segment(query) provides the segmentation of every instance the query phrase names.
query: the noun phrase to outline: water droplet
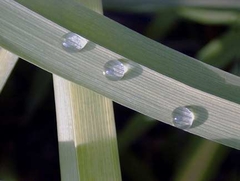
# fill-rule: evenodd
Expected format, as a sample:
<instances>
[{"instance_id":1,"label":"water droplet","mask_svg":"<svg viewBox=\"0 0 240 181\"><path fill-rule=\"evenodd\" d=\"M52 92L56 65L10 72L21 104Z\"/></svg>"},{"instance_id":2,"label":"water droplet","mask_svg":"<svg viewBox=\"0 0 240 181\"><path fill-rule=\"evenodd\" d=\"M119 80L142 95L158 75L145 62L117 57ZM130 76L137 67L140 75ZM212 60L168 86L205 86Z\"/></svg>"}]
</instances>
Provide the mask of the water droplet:
<instances>
[{"instance_id":1,"label":"water droplet","mask_svg":"<svg viewBox=\"0 0 240 181\"><path fill-rule=\"evenodd\" d=\"M175 109L172 114L173 120L173 125L177 127L178 128L183 129L187 129L191 127L194 119L194 114L189 108L185 107L179 107Z\"/></svg>"},{"instance_id":2,"label":"water droplet","mask_svg":"<svg viewBox=\"0 0 240 181\"><path fill-rule=\"evenodd\" d=\"M127 71L127 66L123 64L120 60L112 60L108 61L104 66L104 70L103 73L106 77L107 78L110 80L117 81L123 78L123 77Z\"/></svg>"},{"instance_id":3,"label":"water droplet","mask_svg":"<svg viewBox=\"0 0 240 181\"><path fill-rule=\"evenodd\" d=\"M85 47L85 46L88 42L88 40L75 33L71 32L67 33L63 36L63 44L62 42L63 48L67 51L71 52L75 52L79 51Z\"/></svg>"}]
</instances>

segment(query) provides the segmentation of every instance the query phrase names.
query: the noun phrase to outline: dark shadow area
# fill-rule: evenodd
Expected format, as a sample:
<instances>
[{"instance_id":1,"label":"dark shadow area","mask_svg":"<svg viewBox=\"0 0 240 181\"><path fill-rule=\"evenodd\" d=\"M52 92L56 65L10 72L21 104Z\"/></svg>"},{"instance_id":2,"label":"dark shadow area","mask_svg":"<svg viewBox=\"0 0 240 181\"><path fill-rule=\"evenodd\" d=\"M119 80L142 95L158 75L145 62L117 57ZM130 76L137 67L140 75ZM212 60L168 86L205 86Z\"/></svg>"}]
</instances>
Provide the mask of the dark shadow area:
<instances>
[{"instance_id":1,"label":"dark shadow area","mask_svg":"<svg viewBox=\"0 0 240 181\"><path fill-rule=\"evenodd\" d=\"M59 161L61 166L61 170L64 170L64 173L67 173L65 174L61 174L61 181L73 180L77 180L78 176L78 172L73 168L77 163L76 157L76 153L75 144L73 140L69 140L67 141L60 141L58 142L59 148Z\"/></svg>"},{"instance_id":2,"label":"dark shadow area","mask_svg":"<svg viewBox=\"0 0 240 181\"><path fill-rule=\"evenodd\" d=\"M56 122L54 100L52 83L48 81L52 79L52 75L20 59L17 64L0 95L0 179L5 178L4 180L31 181L52 180L56 181L60 180L60 175L58 151ZM42 81L47 81L43 83Z\"/></svg>"},{"instance_id":3,"label":"dark shadow area","mask_svg":"<svg viewBox=\"0 0 240 181\"><path fill-rule=\"evenodd\" d=\"M140 65L136 63L126 59L122 59L119 61L121 61L126 65L128 69L124 76L122 80L127 80L132 79L142 74L143 69L142 68Z\"/></svg>"},{"instance_id":4,"label":"dark shadow area","mask_svg":"<svg viewBox=\"0 0 240 181\"><path fill-rule=\"evenodd\" d=\"M96 44L94 42L88 41L88 42L84 48L80 51L79 52L79 53L84 52L90 51L96 48Z\"/></svg>"},{"instance_id":5,"label":"dark shadow area","mask_svg":"<svg viewBox=\"0 0 240 181\"><path fill-rule=\"evenodd\" d=\"M199 126L203 124L204 124L204 123L208 118L208 112L204 107L195 105L188 105L190 106L185 106L188 107L194 114L194 118L195 118L191 127L192 128L198 127Z\"/></svg>"}]
</instances>

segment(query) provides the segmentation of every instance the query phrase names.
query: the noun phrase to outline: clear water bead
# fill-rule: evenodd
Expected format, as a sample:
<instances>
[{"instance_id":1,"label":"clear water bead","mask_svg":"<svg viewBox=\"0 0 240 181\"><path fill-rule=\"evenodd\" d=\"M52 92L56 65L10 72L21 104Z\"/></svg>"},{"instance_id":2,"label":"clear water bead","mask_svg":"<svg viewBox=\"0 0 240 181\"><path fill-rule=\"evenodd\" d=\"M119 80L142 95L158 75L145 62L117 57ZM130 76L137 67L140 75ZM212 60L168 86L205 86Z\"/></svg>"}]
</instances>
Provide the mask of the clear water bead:
<instances>
[{"instance_id":1,"label":"clear water bead","mask_svg":"<svg viewBox=\"0 0 240 181\"><path fill-rule=\"evenodd\" d=\"M127 68L121 61L117 60L112 60L108 61L104 66L104 69L103 73L106 77L107 78L110 80L117 81L123 78L126 72L127 72Z\"/></svg>"},{"instance_id":2,"label":"clear water bead","mask_svg":"<svg viewBox=\"0 0 240 181\"><path fill-rule=\"evenodd\" d=\"M189 129L191 127L194 120L194 114L189 108L185 107L179 107L175 109L172 114L173 118L173 125L178 128L183 129Z\"/></svg>"},{"instance_id":3,"label":"clear water bead","mask_svg":"<svg viewBox=\"0 0 240 181\"><path fill-rule=\"evenodd\" d=\"M75 33L71 32L67 33L63 36L63 42L62 44L64 48L66 51L75 52L79 51L85 47L88 42L88 40Z\"/></svg>"}]
</instances>

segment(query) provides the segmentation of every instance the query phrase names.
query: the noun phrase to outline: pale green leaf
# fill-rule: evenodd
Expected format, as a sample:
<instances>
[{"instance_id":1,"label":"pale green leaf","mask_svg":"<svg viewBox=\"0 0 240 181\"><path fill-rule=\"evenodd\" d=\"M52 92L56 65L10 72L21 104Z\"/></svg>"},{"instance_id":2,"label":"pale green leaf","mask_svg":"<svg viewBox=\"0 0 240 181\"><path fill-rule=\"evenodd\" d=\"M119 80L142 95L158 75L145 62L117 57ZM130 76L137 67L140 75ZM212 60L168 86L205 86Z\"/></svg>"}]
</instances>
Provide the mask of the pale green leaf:
<instances>
[{"instance_id":1,"label":"pale green leaf","mask_svg":"<svg viewBox=\"0 0 240 181\"><path fill-rule=\"evenodd\" d=\"M34 1L39 7L44 9L43 14L47 15L50 11L53 16L51 19L70 29L67 30L10 0L2 0L0 3L0 45L38 66L51 72L99 93L119 103L151 117L155 119L160 120L168 124L172 124L172 111L180 106L190 106L193 110L195 114L195 120L192 128L187 131L235 148L240 148L240 144L239 140L240 134L239 130L240 94L240 78L203 63L164 46L138 34L115 22L84 7L79 4L69 3L69 1L62 0L56 8L55 0L49 0L48 3L41 1ZM108 48L104 48L96 44L89 42L87 46L82 52L76 53L70 53L63 50L62 45L62 36L70 30L74 31L87 38L91 41L96 42ZM123 59L131 68L125 76L123 80L114 82L105 78L102 73L104 64L108 61L114 59ZM61 22L61 16L65 16L68 21Z\"/></svg>"}]
</instances>

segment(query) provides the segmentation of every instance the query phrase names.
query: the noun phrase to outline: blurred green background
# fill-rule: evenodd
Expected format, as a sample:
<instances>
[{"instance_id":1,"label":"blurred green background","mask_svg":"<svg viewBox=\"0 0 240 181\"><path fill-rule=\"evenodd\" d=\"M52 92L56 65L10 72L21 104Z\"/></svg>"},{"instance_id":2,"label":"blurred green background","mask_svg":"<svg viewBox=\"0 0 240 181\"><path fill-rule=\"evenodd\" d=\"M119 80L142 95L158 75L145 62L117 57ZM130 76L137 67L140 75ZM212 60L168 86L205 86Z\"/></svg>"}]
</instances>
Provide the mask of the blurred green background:
<instances>
[{"instance_id":1,"label":"blurred green background","mask_svg":"<svg viewBox=\"0 0 240 181\"><path fill-rule=\"evenodd\" d=\"M236 181L240 180L240 151L203 139L142 115L120 105L114 104L117 132L123 181ZM0 96L0 180L8 181L59 181L60 177L56 123L52 75L20 59ZM155 8L144 8L120 6L112 7L105 3L104 10L104 15L140 33L176 50L236 75L240 75L240 65L239 61L240 55L240 12L234 9L199 8L181 7L172 6Z\"/></svg>"}]
</instances>

